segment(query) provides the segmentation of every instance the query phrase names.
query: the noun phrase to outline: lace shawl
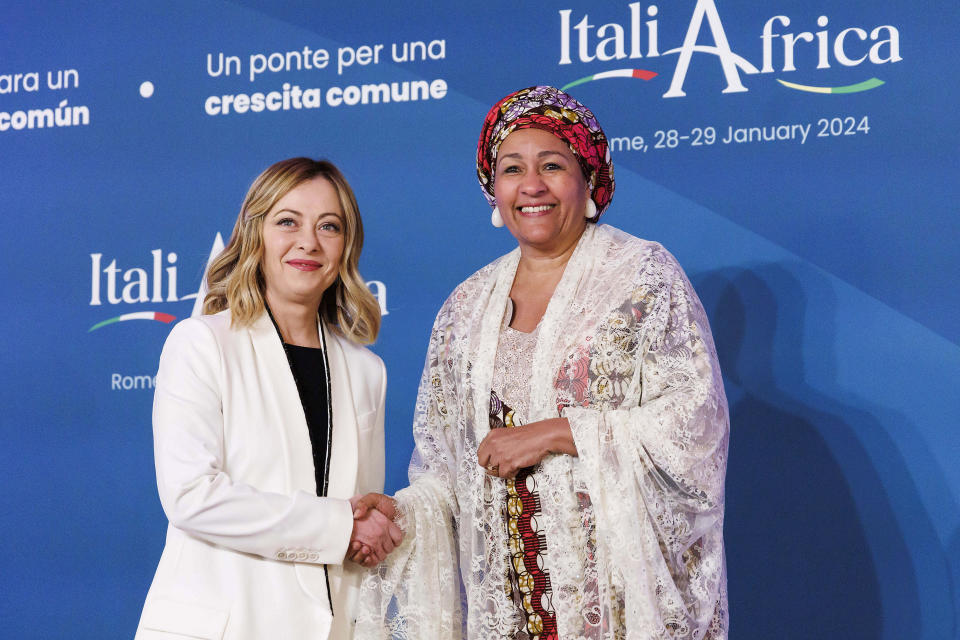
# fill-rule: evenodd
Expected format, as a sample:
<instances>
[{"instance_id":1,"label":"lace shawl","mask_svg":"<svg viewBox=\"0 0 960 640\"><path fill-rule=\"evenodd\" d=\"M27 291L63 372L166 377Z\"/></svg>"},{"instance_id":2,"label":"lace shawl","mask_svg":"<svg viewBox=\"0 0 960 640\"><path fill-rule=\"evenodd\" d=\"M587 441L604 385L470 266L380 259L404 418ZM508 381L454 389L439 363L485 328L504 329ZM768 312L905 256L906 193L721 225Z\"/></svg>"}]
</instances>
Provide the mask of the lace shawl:
<instances>
[{"instance_id":1,"label":"lace shawl","mask_svg":"<svg viewBox=\"0 0 960 640\"><path fill-rule=\"evenodd\" d=\"M559 415L569 419L579 456L550 455L541 463L543 519L559 634L566 639L718 640L727 638L726 572L722 536L728 425L727 406L709 326L699 300L675 259L663 247L603 225L589 225L571 258L541 321L531 380L528 423ZM481 640L511 637L517 614L508 590L503 480L487 476L477 463L477 447L489 430L488 407L499 329L519 260L517 249L473 274L453 291L436 317L417 400L414 424L415 450L409 471L410 486L396 493L407 535L403 543L362 585L356 637L424 640L459 637Z\"/></svg>"}]
</instances>

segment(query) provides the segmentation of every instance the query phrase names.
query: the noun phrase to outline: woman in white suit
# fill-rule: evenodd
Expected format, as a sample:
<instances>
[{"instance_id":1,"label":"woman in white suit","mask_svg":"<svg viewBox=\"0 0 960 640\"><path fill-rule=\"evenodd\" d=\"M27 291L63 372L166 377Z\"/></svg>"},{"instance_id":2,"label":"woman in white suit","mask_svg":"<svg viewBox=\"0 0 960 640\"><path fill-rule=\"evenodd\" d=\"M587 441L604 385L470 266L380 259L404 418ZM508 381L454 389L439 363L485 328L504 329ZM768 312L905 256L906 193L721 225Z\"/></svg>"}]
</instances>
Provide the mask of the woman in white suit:
<instances>
[{"instance_id":1,"label":"woman in white suit","mask_svg":"<svg viewBox=\"0 0 960 640\"><path fill-rule=\"evenodd\" d=\"M178 323L167 340L160 359L153 414L156 466L160 500L170 522L165 547L140 619L136 639L351 638L354 604L363 568L381 561L400 541L401 530L376 510L353 512L359 494L383 490L385 369L381 360L361 345L374 341L380 322L379 307L356 269L364 235L355 198L343 175L329 162L297 157L271 165L251 185L227 247L210 268L203 316Z\"/></svg>"}]
</instances>

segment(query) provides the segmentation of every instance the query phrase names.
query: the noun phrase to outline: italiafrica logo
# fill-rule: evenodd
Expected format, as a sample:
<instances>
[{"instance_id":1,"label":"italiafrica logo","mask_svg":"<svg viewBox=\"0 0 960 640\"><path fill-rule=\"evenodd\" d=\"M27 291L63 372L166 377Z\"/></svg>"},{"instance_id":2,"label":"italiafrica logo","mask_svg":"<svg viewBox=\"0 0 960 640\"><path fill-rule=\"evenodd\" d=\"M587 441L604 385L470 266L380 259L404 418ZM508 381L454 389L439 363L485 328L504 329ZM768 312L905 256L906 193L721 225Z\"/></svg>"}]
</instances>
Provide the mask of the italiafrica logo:
<instances>
[{"instance_id":1,"label":"italiafrica logo","mask_svg":"<svg viewBox=\"0 0 960 640\"><path fill-rule=\"evenodd\" d=\"M195 317L203 314L203 304L208 292L206 277L202 277L198 291L185 295L178 295L177 263L178 257L176 253L156 249L151 251L152 263L150 268L136 267L122 269L113 258L105 267L103 253L91 253L91 293L90 306L129 304L148 303L171 303L194 300L190 316ZM177 320L177 316L166 312L151 310L143 310L116 315L95 323L88 329L89 333L110 325L130 321L152 321L169 324ZM382 317L388 315L387 304L387 285L381 280L370 280L365 283L378 303ZM208 271L211 263L224 249L224 242L221 234L217 232L203 270L204 274Z\"/></svg>"},{"instance_id":2,"label":"italiafrica logo","mask_svg":"<svg viewBox=\"0 0 960 640\"><path fill-rule=\"evenodd\" d=\"M869 31L859 27L846 27L834 35L830 33L828 16L820 15L816 21L819 31L787 32L792 20L786 15L773 15L764 24L760 38L762 45L762 63L760 68L732 50L714 0L698 0L681 46L660 52L658 6L649 4L643 18L640 2L629 3L629 20L626 26L617 22L607 23L595 29L586 13L575 25L569 9L560 10L561 50L560 65L572 64L572 40L576 42L575 51L578 62L603 62L678 55L669 87L662 98L685 97L683 86L694 53L711 55L719 60L726 83L723 93L748 92L740 73L748 75L796 71L795 53L805 47L816 50L817 70L828 69L836 65L851 69L867 62L876 65L901 62L899 31L891 25L878 26ZM813 86L776 79L779 84L788 89L817 94L850 94L874 89L885 84L882 80L872 77L855 83L842 86ZM563 90L589 82L613 78L631 78L650 81L659 76L659 72L637 68L624 68L605 71L576 79L562 86ZM697 44L704 28L708 31L714 44Z\"/></svg>"},{"instance_id":3,"label":"italiafrica logo","mask_svg":"<svg viewBox=\"0 0 960 640\"><path fill-rule=\"evenodd\" d=\"M197 292L181 296L177 293L177 254L158 249L151 251L152 263L150 270L142 267L123 269L117 266L117 260L113 259L104 267L103 253L91 253L91 306L104 305L104 297L107 304L170 303L194 299L194 304L191 315L199 315L202 311L202 304L207 292L206 281L204 277ZM95 323L88 329L88 333L116 323L138 320L153 321L169 324L176 320L177 316L161 311L148 310L120 314ZM221 234L217 233L210 251L204 272L211 262L225 247ZM119 291L120 282L125 283Z\"/></svg>"}]
</instances>

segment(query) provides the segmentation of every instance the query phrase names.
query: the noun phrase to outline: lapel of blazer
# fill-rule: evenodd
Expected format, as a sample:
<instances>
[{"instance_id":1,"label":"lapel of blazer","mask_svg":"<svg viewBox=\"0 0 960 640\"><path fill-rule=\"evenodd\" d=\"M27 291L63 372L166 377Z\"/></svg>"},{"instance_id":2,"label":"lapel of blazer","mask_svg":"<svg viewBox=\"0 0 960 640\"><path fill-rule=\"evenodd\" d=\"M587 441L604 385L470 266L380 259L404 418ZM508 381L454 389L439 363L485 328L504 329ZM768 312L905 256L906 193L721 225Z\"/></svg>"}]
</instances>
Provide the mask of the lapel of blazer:
<instances>
[{"instance_id":1,"label":"lapel of blazer","mask_svg":"<svg viewBox=\"0 0 960 640\"><path fill-rule=\"evenodd\" d=\"M328 486L328 496L345 499L350 498L355 493L358 465L357 453L358 449L357 417L346 355L340 341L343 339L327 326L326 331L327 356L330 369L332 416L333 420L331 451Z\"/></svg>"},{"instance_id":2,"label":"lapel of blazer","mask_svg":"<svg viewBox=\"0 0 960 640\"><path fill-rule=\"evenodd\" d=\"M312 453L305 416L296 385L279 335L266 311L249 329L256 356L259 374L265 397L276 403L276 415L280 416L281 424L276 426L282 437L290 492L299 489L315 494L316 488ZM317 327L324 331L329 369L332 428L327 496L334 498L348 499L355 493L358 464L357 458L358 444L357 422L347 360L338 336L328 327ZM338 565L323 566L297 562L295 566L301 586L319 602L327 602L328 585L333 594L339 593L342 576L342 567Z\"/></svg>"},{"instance_id":3,"label":"lapel of blazer","mask_svg":"<svg viewBox=\"0 0 960 640\"><path fill-rule=\"evenodd\" d=\"M346 356L337 334L327 326L325 330L325 340L329 370L332 429L327 497L347 499L354 495L356 490L358 463L357 457L358 447L357 418ZM333 601L339 602L343 572L343 565L327 565L325 590L328 586L334 597ZM297 568L302 583L311 585L315 592L320 593L320 574L315 568L298 564ZM340 610L339 615L351 615Z\"/></svg>"},{"instance_id":4,"label":"lapel of blazer","mask_svg":"<svg viewBox=\"0 0 960 640\"><path fill-rule=\"evenodd\" d=\"M281 439L289 492L300 490L315 493L314 471L306 419L295 382L280 338L268 314L264 312L248 329L256 356L258 372L254 374L259 378L264 400L275 403L273 410L266 413L279 416L279 424L268 426L276 430Z\"/></svg>"}]
</instances>

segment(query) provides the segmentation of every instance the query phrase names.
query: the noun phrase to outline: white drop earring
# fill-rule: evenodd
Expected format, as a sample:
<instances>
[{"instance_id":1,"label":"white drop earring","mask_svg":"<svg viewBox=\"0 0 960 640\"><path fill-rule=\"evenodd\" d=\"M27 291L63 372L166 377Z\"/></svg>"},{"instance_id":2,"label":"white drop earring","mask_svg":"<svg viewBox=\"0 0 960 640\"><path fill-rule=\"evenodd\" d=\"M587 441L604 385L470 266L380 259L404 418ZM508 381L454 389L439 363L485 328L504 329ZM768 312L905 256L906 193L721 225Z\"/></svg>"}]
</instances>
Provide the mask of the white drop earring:
<instances>
[{"instance_id":1,"label":"white drop earring","mask_svg":"<svg viewBox=\"0 0 960 640\"><path fill-rule=\"evenodd\" d=\"M504 226L504 222L498 207L495 207L491 214L491 224L495 227L499 228Z\"/></svg>"},{"instance_id":2,"label":"white drop earring","mask_svg":"<svg viewBox=\"0 0 960 640\"><path fill-rule=\"evenodd\" d=\"M588 197L588 200L586 209L585 216L587 220L594 219L597 215L597 208L595 203L592 198L593 197Z\"/></svg>"}]
</instances>

